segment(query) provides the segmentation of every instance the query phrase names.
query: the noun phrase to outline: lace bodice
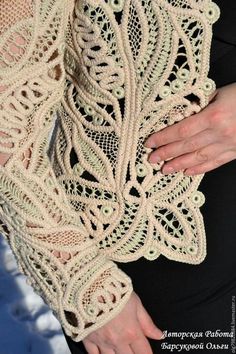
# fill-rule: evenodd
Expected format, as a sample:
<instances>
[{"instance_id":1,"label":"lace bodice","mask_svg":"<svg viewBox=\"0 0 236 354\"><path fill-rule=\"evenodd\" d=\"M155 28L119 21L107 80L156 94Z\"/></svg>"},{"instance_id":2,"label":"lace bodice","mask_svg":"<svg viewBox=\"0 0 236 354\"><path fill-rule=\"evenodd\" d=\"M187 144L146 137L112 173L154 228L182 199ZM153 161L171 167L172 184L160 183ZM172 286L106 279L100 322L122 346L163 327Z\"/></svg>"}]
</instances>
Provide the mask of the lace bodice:
<instances>
[{"instance_id":1,"label":"lace bodice","mask_svg":"<svg viewBox=\"0 0 236 354\"><path fill-rule=\"evenodd\" d=\"M212 26L219 16L219 9L211 0L92 0L66 1L60 0L10 1L3 0L0 4L0 150L6 161L0 172L0 214L3 234L8 241L17 259L20 270L27 275L29 282L51 307L68 335L77 342L118 314L128 300L132 291L132 280L114 263L134 261L143 256L152 261L161 255L175 261L196 264L202 263L206 255L206 239L203 219L200 209L205 199L198 187L204 175L186 176L181 172L163 176L160 170L163 163L151 164L147 161L149 150L142 144L150 134L201 110L208 104L210 95L215 89L215 84L208 76Z\"/></svg>"}]
</instances>

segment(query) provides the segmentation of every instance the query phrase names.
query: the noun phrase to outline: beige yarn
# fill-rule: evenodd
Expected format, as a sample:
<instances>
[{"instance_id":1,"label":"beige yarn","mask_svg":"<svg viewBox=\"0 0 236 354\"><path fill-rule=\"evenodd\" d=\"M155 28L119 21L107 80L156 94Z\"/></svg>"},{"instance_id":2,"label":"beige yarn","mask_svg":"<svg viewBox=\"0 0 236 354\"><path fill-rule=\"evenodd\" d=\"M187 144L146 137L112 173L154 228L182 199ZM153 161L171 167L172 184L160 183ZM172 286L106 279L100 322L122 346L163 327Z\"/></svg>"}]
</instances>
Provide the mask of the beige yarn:
<instances>
[{"instance_id":1,"label":"beige yarn","mask_svg":"<svg viewBox=\"0 0 236 354\"><path fill-rule=\"evenodd\" d=\"M160 171L162 163L150 164L147 160L149 150L142 145L149 135L190 115L198 112L208 104L210 95L215 89L215 84L208 76L212 26L219 16L219 7L209 0L52 0L0 0L0 151L6 162L0 169L0 208L1 228L15 255L20 269L37 292L49 305L67 333L74 341L79 341L117 315L127 302L132 291L132 280L114 263L134 261L141 257L153 260L163 255L171 260L193 264L200 264L206 256L206 239L203 219L200 209L206 197L197 189L204 175L186 176L181 172L164 176ZM49 138L53 129L53 138L49 147Z\"/></svg>"}]
</instances>

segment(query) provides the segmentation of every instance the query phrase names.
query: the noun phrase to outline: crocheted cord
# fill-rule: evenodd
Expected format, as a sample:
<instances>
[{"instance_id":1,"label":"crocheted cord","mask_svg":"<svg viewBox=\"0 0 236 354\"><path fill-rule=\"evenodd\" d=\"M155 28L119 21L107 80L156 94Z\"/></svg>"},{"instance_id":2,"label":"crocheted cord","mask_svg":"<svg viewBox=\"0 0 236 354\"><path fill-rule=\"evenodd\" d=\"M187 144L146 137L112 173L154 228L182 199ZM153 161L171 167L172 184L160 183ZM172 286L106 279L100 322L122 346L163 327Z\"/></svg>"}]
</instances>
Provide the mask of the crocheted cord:
<instances>
[{"instance_id":1,"label":"crocheted cord","mask_svg":"<svg viewBox=\"0 0 236 354\"><path fill-rule=\"evenodd\" d=\"M0 4L0 123L0 151L7 161L0 171L0 215L3 234L15 254L20 270L28 276L28 280L49 305L69 336L78 341L113 318L124 307L132 291L132 281L113 261L128 262L143 257L153 260L162 255L172 260L194 264L202 262L206 255L206 240L203 218L199 210L205 200L204 194L197 189L203 176L184 176L182 172L164 176L160 171L162 164L151 164L146 160L149 150L142 145L147 136L203 109L209 103L209 96L215 89L215 83L207 77L213 23L219 18L219 8L211 0L83 0L77 1L51 0L14 0L10 2L2 0ZM49 137L55 124L53 138L49 147Z\"/></svg>"},{"instance_id":2,"label":"crocheted cord","mask_svg":"<svg viewBox=\"0 0 236 354\"><path fill-rule=\"evenodd\" d=\"M206 239L203 219L200 208L205 201L205 196L197 189L204 174L186 177L182 171L169 175L163 175L160 171L163 162L153 165L146 160L151 149L144 148L144 141L149 135L190 115L198 112L208 104L210 95L215 89L215 84L207 75L209 68L209 56L212 33L212 24L218 19L220 12L216 4L208 0L149 0L115 1L81 0L76 3L74 12L70 17L65 55L66 74L66 85L53 145L51 151L54 171L72 206L76 212L83 212L87 215L88 227L102 251L113 260L120 262L134 261L143 256L151 261L162 255L172 260L194 264L202 263L206 255Z\"/></svg>"},{"instance_id":3,"label":"crocheted cord","mask_svg":"<svg viewBox=\"0 0 236 354\"><path fill-rule=\"evenodd\" d=\"M56 179L47 154L48 138L53 122L53 114L57 109L63 94L65 75L63 59L65 31L69 9L64 1L55 0L30 2L16 0L10 3L0 1L1 24L0 61L0 104L1 140L0 151L10 157L0 172L0 215L3 233L15 254L19 268L27 277L28 281L51 308L67 333L77 342L118 314L127 302L133 289L131 279L124 273L115 264L99 251L98 247L90 237L85 225L86 221L82 214L73 211L64 193ZM10 11L10 26L6 30L8 18L4 15Z\"/></svg>"}]
</instances>

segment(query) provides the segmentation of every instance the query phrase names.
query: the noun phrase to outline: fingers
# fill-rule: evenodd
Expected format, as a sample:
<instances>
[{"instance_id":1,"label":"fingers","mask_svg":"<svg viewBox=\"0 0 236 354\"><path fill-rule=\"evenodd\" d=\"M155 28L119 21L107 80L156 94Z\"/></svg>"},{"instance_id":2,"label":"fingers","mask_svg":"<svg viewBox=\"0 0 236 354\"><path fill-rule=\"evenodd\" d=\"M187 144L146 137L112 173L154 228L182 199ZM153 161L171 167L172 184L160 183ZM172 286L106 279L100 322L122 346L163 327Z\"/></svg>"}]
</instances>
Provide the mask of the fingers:
<instances>
[{"instance_id":1,"label":"fingers","mask_svg":"<svg viewBox=\"0 0 236 354\"><path fill-rule=\"evenodd\" d=\"M137 309L137 315L140 325L141 328L144 334L149 337L155 339L162 339L163 333L154 323L152 319L142 304L143 303L140 303Z\"/></svg>"},{"instance_id":2,"label":"fingers","mask_svg":"<svg viewBox=\"0 0 236 354\"><path fill-rule=\"evenodd\" d=\"M222 152L222 144L212 144L207 146L192 153L186 154L177 158L176 158L165 164L162 170L163 174L169 173L173 173L181 170L190 169L196 171L195 167L196 166L205 164L203 166L211 169L220 166L225 163L231 159L235 158L235 151ZM201 171L198 167L197 171Z\"/></svg>"},{"instance_id":3,"label":"fingers","mask_svg":"<svg viewBox=\"0 0 236 354\"><path fill-rule=\"evenodd\" d=\"M136 354L132 349L129 344L125 344L125 346L121 340L119 347L118 345L116 350L116 348L112 348L104 345L100 347L96 345L96 344L89 341L89 342L84 343L84 345L88 354L130 354Z\"/></svg>"},{"instance_id":4,"label":"fingers","mask_svg":"<svg viewBox=\"0 0 236 354\"><path fill-rule=\"evenodd\" d=\"M145 336L141 336L141 337L131 343L130 346L133 352L133 353L138 354L153 354L153 353L152 349L148 340ZM124 353L119 353L122 354Z\"/></svg>"},{"instance_id":5,"label":"fingers","mask_svg":"<svg viewBox=\"0 0 236 354\"><path fill-rule=\"evenodd\" d=\"M109 322L88 335L88 338L83 341L86 348L89 354L153 354L149 342L146 337L145 333L155 339L159 338L163 335L162 331L157 328L149 315L142 305L141 301L137 294L133 293L131 297L131 300L119 315Z\"/></svg>"},{"instance_id":6,"label":"fingers","mask_svg":"<svg viewBox=\"0 0 236 354\"><path fill-rule=\"evenodd\" d=\"M102 348L99 348L100 352L100 354L116 354L115 350L110 347L103 346Z\"/></svg>"},{"instance_id":7,"label":"fingers","mask_svg":"<svg viewBox=\"0 0 236 354\"><path fill-rule=\"evenodd\" d=\"M120 344L117 348L113 348L106 346L99 347L93 343L92 342L88 342L84 345L88 353L89 354L144 354L142 353L149 354L153 354L153 352L149 342L140 330L140 335L137 339L132 341L132 343L123 345L122 340Z\"/></svg>"},{"instance_id":8,"label":"fingers","mask_svg":"<svg viewBox=\"0 0 236 354\"><path fill-rule=\"evenodd\" d=\"M132 349L130 345L122 345L114 352L117 354L136 354Z\"/></svg>"},{"instance_id":9,"label":"fingers","mask_svg":"<svg viewBox=\"0 0 236 354\"><path fill-rule=\"evenodd\" d=\"M162 130L157 132L153 134L145 140L144 146L151 148L155 148L164 145L190 137L210 127L210 123L209 118L214 107L214 102L213 104L208 105L205 109L198 113L184 119L168 127L163 128Z\"/></svg>"},{"instance_id":10,"label":"fingers","mask_svg":"<svg viewBox=\"0 0 236 354\"><path fill-rule=\"evenodd\" d=\"M84 341L83 343L88 354L101 354L100 350L99 350L98 346L90 341ZM114 353L115 352L111 353L114 354Z\"/></svg>"},{"instance_id":11,"label":"fingers","mask_svg":"<svg viewBox=\"0 0 236 354\"><path fill-rule=\"evenodd\" d=\"M199 133L188 139L177 142L175 142L159 148L150 154L149 158L149 162L154 163L167 160L187 153L195 151L203 147L212 143L216 140L216 136L213 133L211 129L207 129L200 133Z\"/></svg>"},{"instance_id":12,"label":"fingers","mask_svg":"<svg viewBox=\"0 0 236 354\"><path fill-rule=\"evenodd\" d=\"M222 165L235 159L235 152L230 151L224 152L226 153L221 154L220 158L217 158L212 161L207 162L202 164L197 165L192 168L187 169L184 173L184 174L188 175L192 175L205 173L214 169Z\"/></svg>"}]
</instances>

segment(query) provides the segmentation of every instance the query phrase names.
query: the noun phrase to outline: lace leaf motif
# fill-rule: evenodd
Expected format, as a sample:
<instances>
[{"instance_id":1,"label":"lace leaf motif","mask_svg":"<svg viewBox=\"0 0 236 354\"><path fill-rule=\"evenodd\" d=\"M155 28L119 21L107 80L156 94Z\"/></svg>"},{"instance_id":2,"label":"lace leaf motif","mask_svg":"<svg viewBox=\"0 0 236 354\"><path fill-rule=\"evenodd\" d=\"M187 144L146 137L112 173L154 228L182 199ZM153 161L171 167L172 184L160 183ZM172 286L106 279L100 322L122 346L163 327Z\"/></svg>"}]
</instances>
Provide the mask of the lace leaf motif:
<instances>
[{"instance_id":1,"label":"lace leaf motif","mask_svg":"<svg viewBox=\"0 0 236 354\"><path fill-rule=\"evenodd\" d=\"M152 133L200 111L208 104L208 97L215 88L214 82L207 77L209 66L209 56L213 23L219 18L219 8L210 0L195 1L191 0L166 1L162 0L132 0L122 1L82 0L76 3L74 16L71 22L73 42L67 47L67 94L64 101L61 120L71 121L71 130L59 128L58 144L62 145L60 137L64 136L71 149L77 152L69 169L65 170L66 159L61 156L68 156L68 149L57 150L54 155L54 165L57 169L57 160L61 159L60 170L58 176L75 211L84 210L89 219L93 216L90 227L102 251L114 260L124 262L131 261L143 256L151 260L156 258L162 254L170 259L182 262L197 264L203 261L206 255L206 238L203 219L200 208L205 201L204 195L197 190L203 175L188 177L181 172L166 176L160 174L161 164L151 165L147 160L148 151L143 146L144 140ZM80 190L77 194L73 192L76 187L69 190L64 187L75 184L76 175L80 183ZM79 153L86 150L90 154L86 158ZM89 168L87 162L94 160L93 169ZM104 190L104 183L112 193L106 194Z\"/></svg>"}]
</instances>

